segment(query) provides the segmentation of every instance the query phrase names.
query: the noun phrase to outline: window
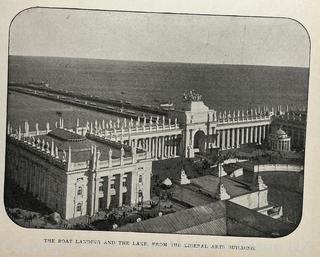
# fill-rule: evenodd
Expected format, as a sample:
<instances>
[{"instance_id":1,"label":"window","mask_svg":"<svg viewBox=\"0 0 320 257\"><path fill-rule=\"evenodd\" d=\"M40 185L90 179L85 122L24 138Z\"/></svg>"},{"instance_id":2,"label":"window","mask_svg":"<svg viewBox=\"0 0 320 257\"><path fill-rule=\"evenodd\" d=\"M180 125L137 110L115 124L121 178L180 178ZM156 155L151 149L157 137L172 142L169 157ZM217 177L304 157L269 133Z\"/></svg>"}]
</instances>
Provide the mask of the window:
<instances>
[{"instance_id":1,"label":"window","mask_svg":"<svg viewBox=\"0 0 320 257\"><path fill-rule=\"evenodd\" d=\"M77 206L76 210L78 211L76 212L81 212L82 210L82 203L78 203Z\"/></svg>"},{"instance_id":2,"label":"window","mask_svg":"<svg viewBox=\"0 0 320 257\"><path fill-rule=\"evenodd\" d=\"M139 175L139 183L142 183L142 175Z\"/></svg>"},{"instance_id":3,"label":"window","mask_svg":"<svg viewBox=\"0 0 320 257\"><path fill-rule=\"evenodd\" d=\"M77 191L77 195L82 195L82 188L83 187L79 186Z\"/></svg>"},{"instance_id":4,"label":"window","mask_svg":"<svg viewBox=\"0 0 320 257\"><path fill-rule=\"evenodd\" d=\"M110 186L111 189L114 189L115 188L115 184L113 183L111 183Z\"/></svg>"},{"instance_id":5,"label":"window","mask_svg":"<svg viewBox=\"0 0 320 257\"><path fill-rule=\"evenodd\" d=\"M140 205L143 201L143 194L141 190L139 190L138 193L138 202Z\"/></svg>"},{"instance_id":6,"label":"window","mask_svg":"<svg viewBox=\"0 0 320 257\"><path fill-rule=\"evenodd\" d=\"M122 183L122 186L125 187L127 186L127 180L125 178Z\"/></svg>"},{"instance_id":7,"label":"window","mask_svg":"<svg viewBox=\"0 0 320 257\"><path fill-rule=\"evenodd\" d=\"M99 191L102 192L103 190L103 185L99 185Z\"/></svg>"}]
</instances>

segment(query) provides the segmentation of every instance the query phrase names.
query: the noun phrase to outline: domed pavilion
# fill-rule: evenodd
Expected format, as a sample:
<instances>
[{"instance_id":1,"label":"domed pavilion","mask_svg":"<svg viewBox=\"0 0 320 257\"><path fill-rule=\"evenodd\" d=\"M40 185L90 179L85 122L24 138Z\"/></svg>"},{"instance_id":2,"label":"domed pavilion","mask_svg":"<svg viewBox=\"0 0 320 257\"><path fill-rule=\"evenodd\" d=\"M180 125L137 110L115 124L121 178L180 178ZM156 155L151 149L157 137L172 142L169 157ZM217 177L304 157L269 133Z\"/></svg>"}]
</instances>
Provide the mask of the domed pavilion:
<instances>
[{"instance_id":1,"label":"domed pavilion","mask_svg":"<svg viewBox=\"0 0 320 257\"><path fill-rule=\"evenodd\" d=\"M291 149L291 139L283 129L279 128L278 129L270 133L269 136L268 140L271 150L278 151L290 151Z\"/></svg>"}]
</instances>

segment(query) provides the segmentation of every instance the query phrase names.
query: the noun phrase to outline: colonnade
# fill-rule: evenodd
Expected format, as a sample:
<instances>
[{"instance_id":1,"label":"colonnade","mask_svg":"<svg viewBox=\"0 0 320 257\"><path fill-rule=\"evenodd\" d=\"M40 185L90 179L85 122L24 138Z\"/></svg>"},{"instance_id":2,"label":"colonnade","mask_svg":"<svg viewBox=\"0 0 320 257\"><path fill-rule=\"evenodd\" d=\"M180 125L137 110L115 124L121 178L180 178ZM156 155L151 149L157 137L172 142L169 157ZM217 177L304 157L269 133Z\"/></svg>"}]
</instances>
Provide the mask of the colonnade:
<instances>
[{"instance_id":1,"label":"colonnade","mask_svg":"<svg viewBox=\"0 0 320 257\"><path fill-rule=\"evenodd\" d=\"M37 159L34 159L20 156L18 157L13 153L17 150L12 149L14 152L8 149L7 152L7 166L7 172L8 176L15 181L15 183L25 191L31 194L40 201L47 205L49 208L54 209L63 214L63 199L64 195L63 194L64 190L62 190L64 185L63 179L49 172L49 168L39 163ZM18 159L20 161L16 164Z\"/></svg>"},{"instance_id":2,"label":"colonnade","mask_svg":"<svg viewBox=\"0 0 320 257\"><path fill-rule=\"evenodd\" d=\"M172 158L177 156L179 144L179 140L178 135L162 135L164 136L151 137L132 139L126 140L125 139L124 144L142 149L150 153L151 157L154 158L159 159Z\"/></svg>"},{"instance_id":3,"label":"colonnade","mask_svg":"<svg viewBox=\"0 0 320 257\"><path fill-rule=\"evenodd\" d=\"M286 138L288 139L282 139L269 142L271 143L271 149L277 151L290 151L291 147L290 138Z\"/></svg>"},{"instance_id":4,"label":"colonnade","mask_svg":"<svg viewBox=\"0 0 320 257\"><path fill-rule=\"evenodd\" d=\"M254 143L261 144L262 142L267 136L269 128L269 125L259 125L255 126L243 127L233 128L235 127L227 128L216 128L216 136L217 134L216 140L213 144L213 147L221 148L222 149L239 148L241 144Z\"/></svg>"}]
</instances>

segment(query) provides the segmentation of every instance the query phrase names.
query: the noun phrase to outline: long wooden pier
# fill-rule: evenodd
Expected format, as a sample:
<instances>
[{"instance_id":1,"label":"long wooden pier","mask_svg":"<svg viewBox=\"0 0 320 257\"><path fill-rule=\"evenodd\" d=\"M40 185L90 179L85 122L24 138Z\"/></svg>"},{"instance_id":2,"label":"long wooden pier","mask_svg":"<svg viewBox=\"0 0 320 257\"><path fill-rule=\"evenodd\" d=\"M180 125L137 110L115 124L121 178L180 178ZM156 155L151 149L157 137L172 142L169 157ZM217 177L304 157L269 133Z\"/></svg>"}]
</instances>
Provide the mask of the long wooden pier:
<instances>
[{"instance_id":1,"label":"long wooden pier","mask_svg":"<svg viewBox=\"0 0 320 257\"><path fill-rule=\"evenodd\" d=\"M166 111L156 107L139 105L133 104L129 102L122 101L113 99L108 99L96 96L81 94L70 91L59 89L54 89L49 87L44 84L34 84L30 83L26 84L14 83L9 83L8 90L30 95L46 99L76 106L87 109L119 116L132 118L136 118L139 116L166 115L167 113Z\"/></svg>"}]
</instances>

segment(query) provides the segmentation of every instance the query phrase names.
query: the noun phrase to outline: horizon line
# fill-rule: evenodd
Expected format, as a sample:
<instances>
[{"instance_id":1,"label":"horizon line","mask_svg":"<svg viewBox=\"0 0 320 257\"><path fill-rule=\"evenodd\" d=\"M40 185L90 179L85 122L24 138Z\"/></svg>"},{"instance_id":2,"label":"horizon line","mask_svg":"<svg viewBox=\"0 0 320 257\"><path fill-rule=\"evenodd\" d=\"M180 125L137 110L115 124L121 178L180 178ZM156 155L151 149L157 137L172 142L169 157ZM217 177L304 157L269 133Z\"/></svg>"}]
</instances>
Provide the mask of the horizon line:
<instances>
[{"instance_id":1,"label":"horizon line","mask_svg":"<svg viewBox=\"0 0 320 257\"><path fill-rule=\"evenodd\" d=\"M56 58L77 59L98 60L113 61L134 62L155 63L180 64L184 64L205 65L228 65L233 66L231 65L238 66L253 66L270 67L274 67L293 68L297 68L310 69L310 65L308 66L298 66L278 65L258 64L251 64L231 63L211 63L191 62L171 61L158 61L140 60L136 60L116 59L99 58L91 57L84 57L64 56L53 56L47 55L49 56L43 55L30 55L12 54L8 54L8 58L12 56L21 57L35 57L46 58L44 57L52 58Z\"/></svg>"}]
</instances>

